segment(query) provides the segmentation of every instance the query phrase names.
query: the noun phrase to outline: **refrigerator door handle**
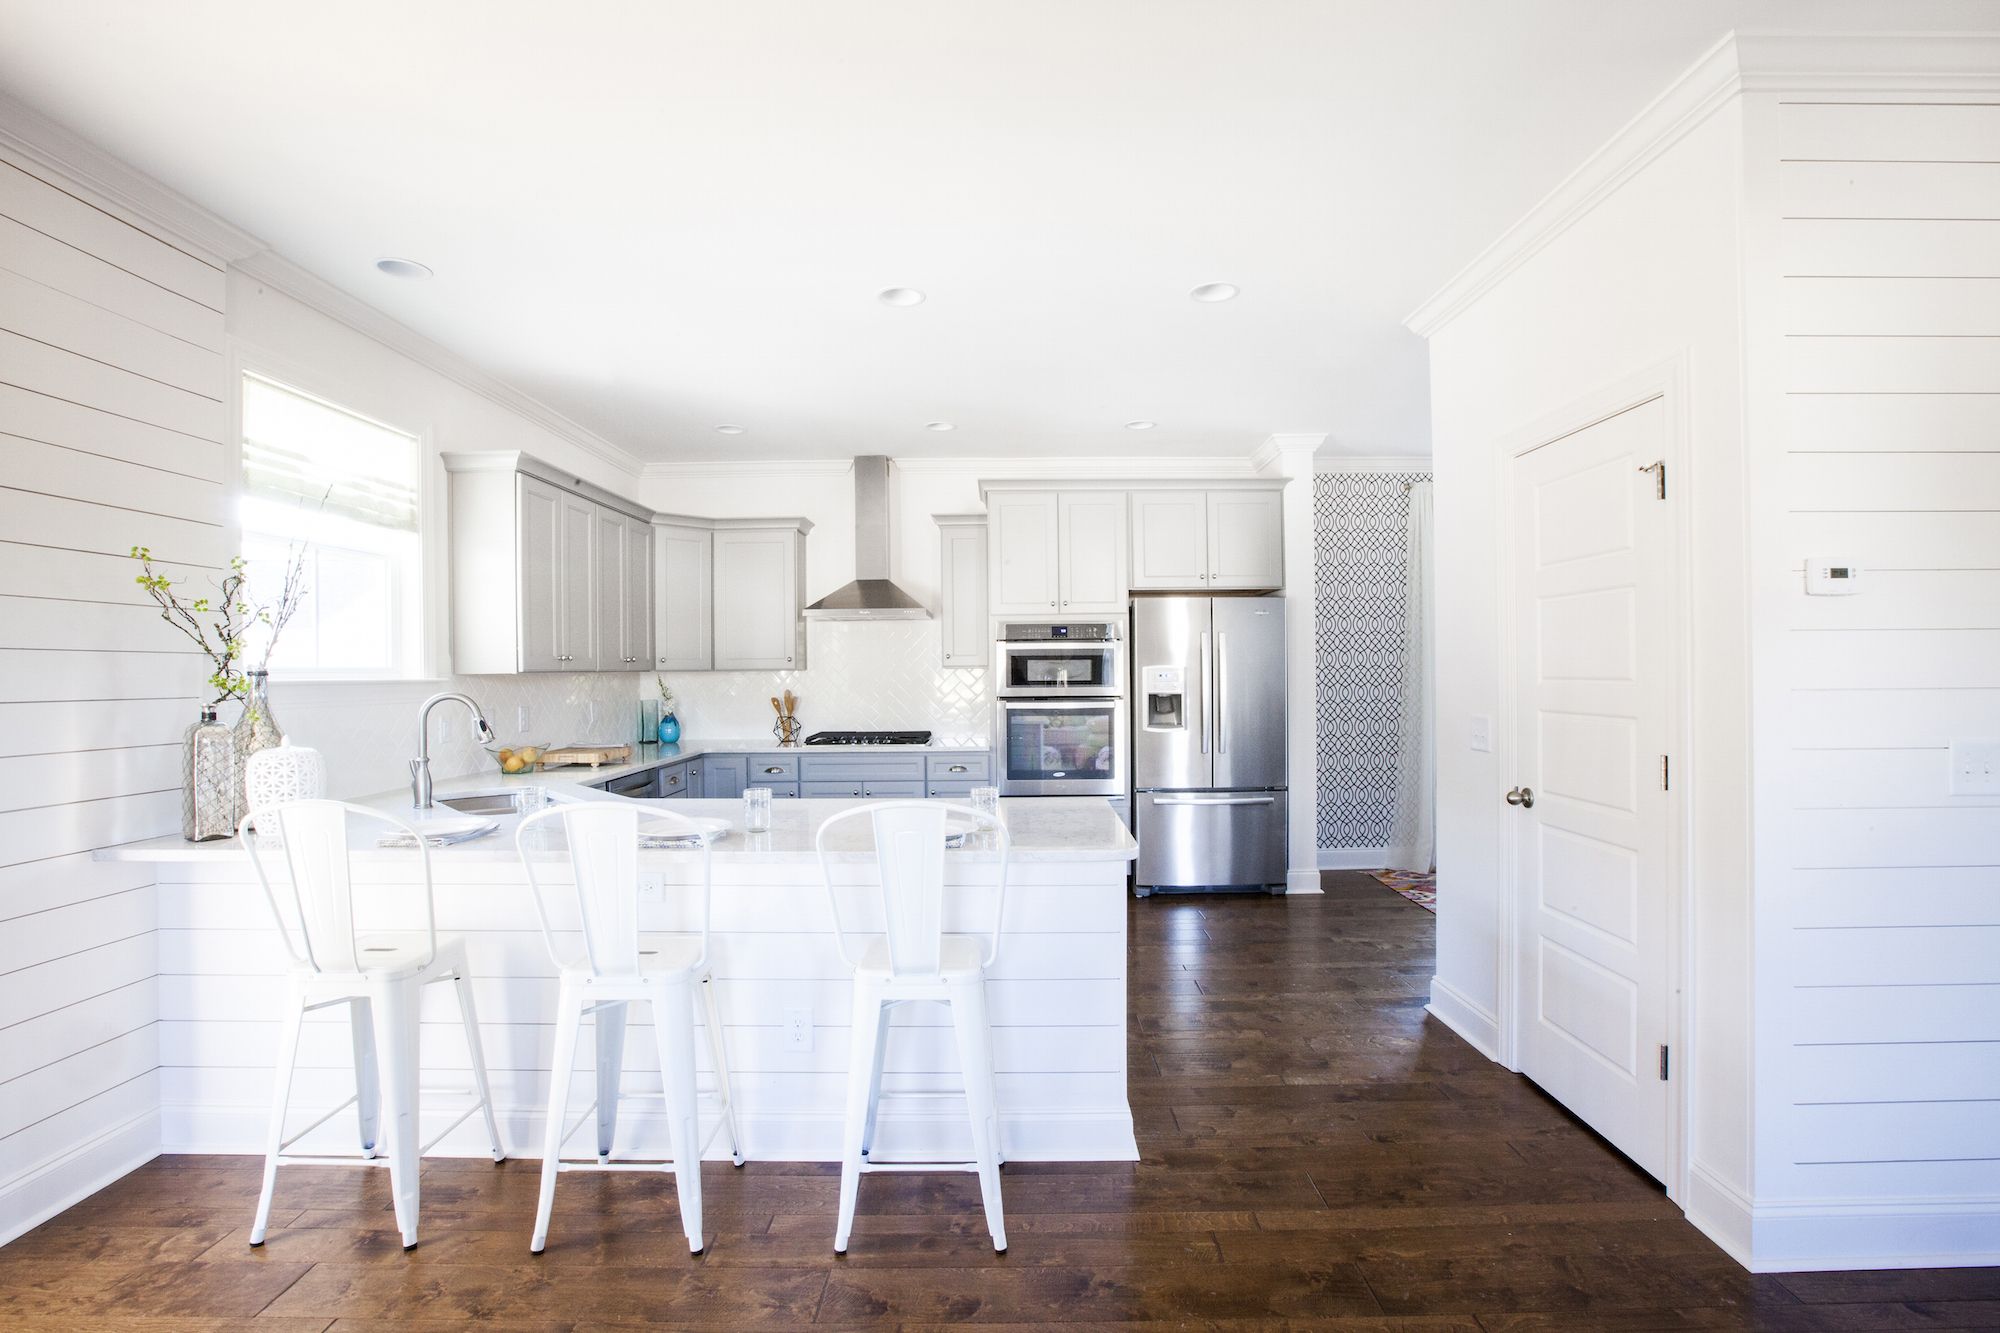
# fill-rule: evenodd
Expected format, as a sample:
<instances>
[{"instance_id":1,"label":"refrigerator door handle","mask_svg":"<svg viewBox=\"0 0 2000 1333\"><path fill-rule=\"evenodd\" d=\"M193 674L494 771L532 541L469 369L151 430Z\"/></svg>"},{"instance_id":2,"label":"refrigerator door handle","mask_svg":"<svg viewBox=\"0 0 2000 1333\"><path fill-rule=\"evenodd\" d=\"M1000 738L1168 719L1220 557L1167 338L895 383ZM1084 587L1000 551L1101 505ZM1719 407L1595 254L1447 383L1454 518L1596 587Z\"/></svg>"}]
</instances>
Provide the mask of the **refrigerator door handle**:
<instances>
[{"instance_id":1,"label":"refrigerator door handle","mask_svg":"<svg viewBox=\"0 0 2000 1333\"><path fill-rule=\"evenodd\" d=\"M1200 751L1204 754L1209 753L1211 720L1213 715L1211 692L1211 676L1212 660L1210 652L1210 635L1204 631L1200 636L1199 668L1201 672L1201 707L1202 711Z\"/></svg>"},{"instance_id":2,"label":"refrigerator door handle","mask_svg":"<svg viewBox=\"0 0 2000 1333\"><path fill-rule=\"evenodd\" d=\"M1270 805L1275 803L1276 796L1265 795L1261 796L1156 796L1152 799L1157 806L1229 806Z\"/></svg>"},{"instance_id":3,"label":"refrigerator door handle","mask_svg":"<svg viewBox=\"0 0 2000 1333\"><path fill-rule=\"evenodd\" d=\"M1215 721L1216 753L1220 755L1227 752L1226 732L1227 688L1228 684L1227 669L1228 653L1226 632L1218 632L1215 662L1216 684Z\"/></svg>"}]
</instances>

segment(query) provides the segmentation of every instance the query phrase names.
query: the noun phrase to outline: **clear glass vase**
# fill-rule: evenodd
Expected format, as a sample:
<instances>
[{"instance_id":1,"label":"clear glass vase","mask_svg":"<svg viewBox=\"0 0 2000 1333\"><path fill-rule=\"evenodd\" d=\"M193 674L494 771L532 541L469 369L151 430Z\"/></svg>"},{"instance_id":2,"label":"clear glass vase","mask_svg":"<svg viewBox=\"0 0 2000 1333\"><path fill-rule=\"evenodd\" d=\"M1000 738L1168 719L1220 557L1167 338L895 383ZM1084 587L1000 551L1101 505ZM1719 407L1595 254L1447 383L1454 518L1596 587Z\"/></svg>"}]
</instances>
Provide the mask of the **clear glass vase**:
<instances>
[{"instance_id":1,"label":"clear glass vase","mask_svg":"<svg viewBox=\"0 0 2000 1333\"><path fill-rule=\"evenodd\" d=\"M270 709L268 671L255 670L248 673L249 698L234 730L234 738L239 775L247 773L249 760L255 753L281 745L284 738ZM235 817L239 823L250 807L239 781Z\"/></svg>"},{"instance_id":2,"label":"clear glass vase","mask_svg":"<svg viewBox=\"0 0 2000 1333\"><path fill-rule=\"evenodd\" d=\"M236 739L230 727L218 721L214 707L204 707L199 721L185 731L183 753L183 837L190 842L230 838L236 832L238 807L243 798Z\"/></svg>"}]
</instances>

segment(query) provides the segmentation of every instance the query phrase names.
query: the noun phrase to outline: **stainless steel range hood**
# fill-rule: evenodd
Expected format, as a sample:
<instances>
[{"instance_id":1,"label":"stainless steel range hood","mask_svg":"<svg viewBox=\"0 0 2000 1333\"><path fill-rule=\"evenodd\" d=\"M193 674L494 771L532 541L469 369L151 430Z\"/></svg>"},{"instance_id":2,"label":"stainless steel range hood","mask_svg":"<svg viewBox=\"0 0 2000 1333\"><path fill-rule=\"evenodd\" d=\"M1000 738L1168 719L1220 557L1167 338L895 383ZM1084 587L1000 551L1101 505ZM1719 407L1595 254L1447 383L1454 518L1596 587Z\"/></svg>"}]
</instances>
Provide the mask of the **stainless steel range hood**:
<instances>
[{"instance_id":1,"label":"stainless steel range hood","mask_svg":"<svg viewBox=\"0 0 2000 1333\"><path fill-rule=\"evenodd\" d=\"M819 620L912 620L932 618L926 606L896 585L889 577L891 538L890 520L889 459L885 456L865 456L854 459L856 579L806 607L804 617Z\"/></svg>"}]
</instances>

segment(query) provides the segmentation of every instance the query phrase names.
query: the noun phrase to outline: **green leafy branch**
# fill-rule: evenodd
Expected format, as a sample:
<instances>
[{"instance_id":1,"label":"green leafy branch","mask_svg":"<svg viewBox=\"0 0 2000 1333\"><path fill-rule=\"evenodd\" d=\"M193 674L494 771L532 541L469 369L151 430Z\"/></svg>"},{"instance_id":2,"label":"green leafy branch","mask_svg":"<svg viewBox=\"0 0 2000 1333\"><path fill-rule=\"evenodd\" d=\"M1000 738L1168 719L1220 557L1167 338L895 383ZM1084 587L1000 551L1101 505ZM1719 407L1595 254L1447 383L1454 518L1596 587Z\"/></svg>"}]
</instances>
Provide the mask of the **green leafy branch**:
<instances>
[{"instance_id":1,"label":"green leafy branch","mask_svg":"<svg viewBox=\"0 0 2000 1333\"><path fill-rule=\"evenodd\" d=\"M304 551L296 548L290 553L278 600L270 606L253 605L247 594L248 564L240 555L229 560L228 572L216 586L216 597L184 597L172 580L155 568L149 547L133 546L129 555L142 563L142 572L135 580L159 606L161 619L189 638L208 659L213 668L206 682L217 693L211 705L216 707L232 698L248 698L249 679L240 666L246 650L246 635L253 625L265 625L270 631L262 665L267 663L279 633L297 610L303 596Z\"/></svg>"}]
</instances>

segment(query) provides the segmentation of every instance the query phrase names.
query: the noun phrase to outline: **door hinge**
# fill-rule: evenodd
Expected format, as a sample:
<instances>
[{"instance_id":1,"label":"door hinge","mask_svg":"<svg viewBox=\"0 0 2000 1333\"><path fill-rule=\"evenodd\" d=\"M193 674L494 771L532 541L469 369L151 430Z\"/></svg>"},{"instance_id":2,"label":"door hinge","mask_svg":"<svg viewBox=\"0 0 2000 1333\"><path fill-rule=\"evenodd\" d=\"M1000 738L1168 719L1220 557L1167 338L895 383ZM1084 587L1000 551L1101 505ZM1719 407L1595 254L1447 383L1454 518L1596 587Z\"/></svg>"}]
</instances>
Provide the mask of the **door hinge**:
<instances>
[{"instance_id":1,"label":"door hinge","mask_svg":"<svg viewBox=\"0 0 2000 1333\"><path fill-rule=\"evenodd\" d=\"M1663 460L1638 468L1637 471L1653 473L1655 481L1656 498L1662 500L1667 499L1667 467Z\"/></svg>"},{"instance_id":2,"label":"door hinge","mask_svg":"<svg viewBox=\"0 0 2000 1333\"><path fill-rule=\"evenodd\" d=\"M1659 1048L1659 1077L1661 1081L1668 1081L1670 1074L1670 1047L1663 1044Z\"/></svg>"},{"instance_id":3,"label":"door hinge","mask_svg":"<svg viewBox=\"0 0 2000 1333\"><path fill-rule=\"evenodd\" d=\"M1670 757L1666 755L1661 755L1661 781L1663 790L1670 790Z\"/></svg>"}]
</instances>

